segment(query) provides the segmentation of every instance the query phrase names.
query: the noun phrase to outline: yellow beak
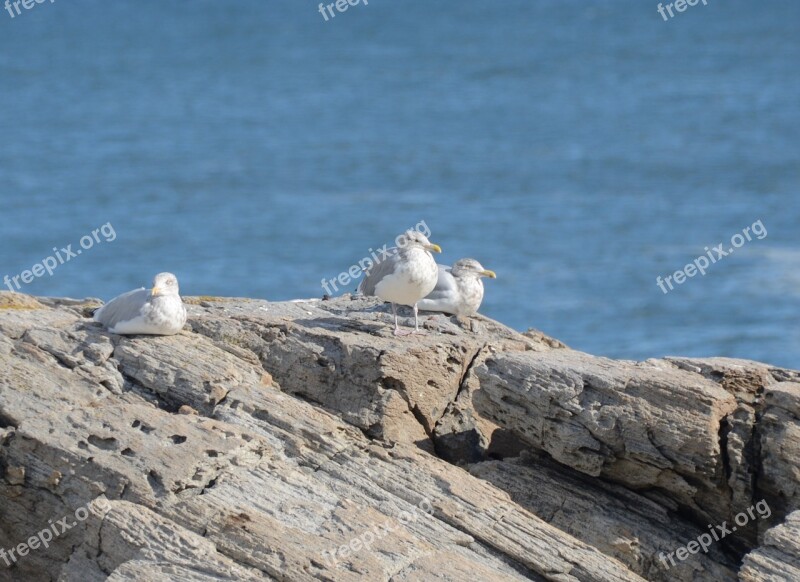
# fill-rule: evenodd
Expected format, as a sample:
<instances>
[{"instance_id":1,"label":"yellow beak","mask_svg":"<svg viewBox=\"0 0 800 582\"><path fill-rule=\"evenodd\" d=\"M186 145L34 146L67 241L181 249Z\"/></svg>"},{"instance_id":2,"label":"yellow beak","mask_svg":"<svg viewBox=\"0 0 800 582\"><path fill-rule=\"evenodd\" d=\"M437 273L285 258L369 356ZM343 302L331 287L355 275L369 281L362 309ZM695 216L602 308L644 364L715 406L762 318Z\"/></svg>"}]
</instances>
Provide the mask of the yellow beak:
<instances>
[{"instance_id":1,"label":"yellow beak","mask_svg":"<svg viewBox=\"0 0 800 582\"><path fill-rule=\"evenodd\" d=\"M491 278L495 279L497 274L493 271L489 270L484 270L479 273L482 275Z\"/></svg>"},{"instance_id":2,"label":"yellow beak","mask_svg":"<svg viewBox=\"0 0 800 582\"><path fill-rule=\"evenodd\" d=\"M430 244L425 246L426 249L437 253L441 253L442 251L441 247L437 244L432 243Z\"/></svg>"},{"instance_id":3,"label":"yellow beak","mask_svg":"<svg viewBox=\"0 0 800 582\"><path fill-rule=\"evenodd\" d=\"M151 296L158 296L160 292L160 288L159 288L155 286L151 288Z\"/></svg>"}]
</instances>

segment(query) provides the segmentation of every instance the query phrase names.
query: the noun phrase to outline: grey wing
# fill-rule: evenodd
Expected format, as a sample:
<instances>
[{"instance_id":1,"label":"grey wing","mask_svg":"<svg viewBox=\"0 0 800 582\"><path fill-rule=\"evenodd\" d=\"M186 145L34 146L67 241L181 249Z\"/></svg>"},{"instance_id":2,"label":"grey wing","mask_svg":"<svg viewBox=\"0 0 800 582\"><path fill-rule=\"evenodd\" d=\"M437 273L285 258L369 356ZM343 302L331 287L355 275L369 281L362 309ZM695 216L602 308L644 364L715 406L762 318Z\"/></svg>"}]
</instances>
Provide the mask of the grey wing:
<instances>
[{"instance_id":1,"label":"grey wing","mask_svg":"<svg viewBox=\"0 0 800 582\"><path fill-rule=\"evenodd\" d=\"M366 296L374 296L376 287L381 280L386 276L394 272L395 266L399 259L397 248L388 249L392 253L366 271L364 277L357 288L358 292Z\"/></svg>"},{"instance_id":2,"label":"grey wing","mask_svg":"<svg viewBox=\"0 0 800 582\"><path fill-rule=\"evenodd\" d=\"M110 328L121 322L133 319L139 315L141 307L145 304L149 296L149 291L144 288L140 288L123 294L113 299L99 309L94 314L94 321L98 322Z\"/></svg>"},{"instance_id":3,"label":"grey wing","mask_svg":"<svg viewBox=\"0 0 800 582\"><path fill-rule=\"evenodd\" d=\"M453 293L458 291L458 287L455 279L451 273L451 267L442 265L438 265L438 278L437 283L434 289L425 299L436 299L451 295Z\"/></svg>"},{"instance_id":4,"label":"grey wing","mask_svg":"<svg viewBox=\"0 0 800 582\"><path fill-rule=\"evenodd\" d=\"M434 290L418 303L418 307L423 310L438 310L453 303L456 299L459 292L458 286L449 266L438 265L438 279Z\"/></svg>"}]
</instances>

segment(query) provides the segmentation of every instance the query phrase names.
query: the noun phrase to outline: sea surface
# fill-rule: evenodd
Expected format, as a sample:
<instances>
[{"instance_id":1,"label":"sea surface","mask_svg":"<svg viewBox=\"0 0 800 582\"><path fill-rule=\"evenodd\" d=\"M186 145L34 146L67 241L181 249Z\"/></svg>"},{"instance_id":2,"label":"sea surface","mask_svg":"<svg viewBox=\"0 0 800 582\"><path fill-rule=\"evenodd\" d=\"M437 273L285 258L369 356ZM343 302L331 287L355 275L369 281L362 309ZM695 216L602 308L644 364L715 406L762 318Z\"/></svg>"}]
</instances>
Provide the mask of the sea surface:
<instances>
[{"instance_id":1,"label":"sea surface","mask_svg":"<svg viewBox=\"0 0 800 582\"><path fill-rule=\"evenodd\" d=\"M241 296L279 300L322 296L321 279L330 279L423 220L442 249L441 263L472 256L499 275L488 282L482 312L520 330L535 327L579 350L617 358L640 359L670 355L744 357L800 369L800 1L708 0L664 22L653 1L520 0L451 2L370 0L324 21L316 3L304 0L64 1L38 3L14 17L0 10L0 277L18 275L55 252L110 223L80 254L21 288L34 295L111 298L167 270L177 273L183 294ZM665 294L656 283L723 243L759 221L765 231Z\"/></svg>"}]
</instances>

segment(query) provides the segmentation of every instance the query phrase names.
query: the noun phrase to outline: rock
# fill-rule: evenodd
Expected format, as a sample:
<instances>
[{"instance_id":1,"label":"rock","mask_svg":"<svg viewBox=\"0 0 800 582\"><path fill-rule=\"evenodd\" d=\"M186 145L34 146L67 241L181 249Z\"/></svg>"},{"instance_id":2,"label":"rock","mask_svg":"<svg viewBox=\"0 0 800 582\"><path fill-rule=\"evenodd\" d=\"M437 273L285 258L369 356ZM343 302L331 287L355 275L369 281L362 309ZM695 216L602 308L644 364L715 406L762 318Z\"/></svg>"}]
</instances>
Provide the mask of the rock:
<instances>
[{"instance_id":1,"label":"rock","mask_svg":"<svg viewBox=\"0 0 800 582\"><path fill-rule=\"evenodd\" d=\"M14 292L0 291L0 309L7 310L33 310L44 309L44 305L35 298L28 295Z\"/></svg>"},{"instance_id":2,"label":"rock","mask_svg":"<svg viewBox=\"0 0 800 582\"><path fill-rule=\"evenodd\" d=\"M718 436L722 419L736 408L735 399L715 383L693 374L662 365L618 362L573 351L560 349L548 352L501 353L488 359L475 370L480 388L474 392L474 403L477 413L516 433L535 450L544 451L557 461L587 475L606 478L637 490L650 490L697 514L699 519L717 522L729 515L729 506L718 490L724 482L723 460Z\"/></svg>"},{"instance_id":3,"label":"rock","mask_svg":"<svg viewBox=\"0 0 800 582\"><path fill-rule=\"evenodd\" d=\"M7 482L11 485L22 485L25 480L25 467L17 466L7 466L5 473L5 478Z\"/></svg>"},{"instance_id":4,"label":"rock","mask_svg":"<svg viewBox=\"0 0 800 582\"><path fill-rule=\"evenodd\" d=\"M696 359L670 358L673 363L717 382L737 400L737 408L722 420L720 435L725 469L731 497L731 516L763 499L775 510L770 518L759 521L757 527L740 530L738 535L745 540L745 548L753 548L759 535L771 527L780 523L785 515L800 507L800 409L800 379L795 371L781 369L756 362L723 358Z\"/></svg>"},{"instance_id":5,"label":"rock","mask_svg":"<svg viewBox=\"0 0 800 582\"><path fill-rule=\"evenodd\" d=\"M767 500L774 513L773 517L760 524L759 531L764 532L769 525L779 525L782 516L795 509L800 508L800 383L780 382L767 388L764 397L764 402L758 423L753 432L759 440L755 443L755 469L757 473L757 495Z\"/></svg>"},{"instance_id":6,"label":"rock","mask_svg":"<svg viewBox=\"0 0 800 582\"><path fill-rule=\"evenodd\" d=\"M0 548L14 548L49 524L65 518L75 522L44 547L0 566L0 579L63 580L419 580L438 579L596 581L734 579L739 557L758 546L758 533L797 509L797 373L739 361L654 360L642 363L613 361L576 352L536 331L520 334L486 318L426 317L427 335L395 338L388 308L376 300L344 297L323 301L270 302L244 299L200 298L187 300L190 330L171 337L113 337L90 321L88 302L41 298L39 310L0 310ZM687 544L713 524L730 519L761 493L772 510L770 517L667 570L659 557ZM770 572L755 561L755 572Z\"/></svg>"},{"instance_id":7,"label":"rock","mask_svg":"<svg viewBox=\"0 0 800 582\"><path fill-rule=\"evenodd\" d=\"M800 511L795 511L787 517L785 523L765 532L763 545L746 556L740 574L740 581L745 582L795 582L800 579Z\"/></svg>"},{"instance_id":8,"label":"rock","mask_svg":"<svg viewBox=\"0 0 800 582\"><path fill-rule=\"evenodd\" d=\"M178 526L174 523L139 505L121 501L94 500L89 506L89 513L84 540L80 550L75 552L58 577L60 582L86 582L86 579L128 581L162 579L204 581L219 580L274 580L256 569L243 567L218 552L213 544L199 535Z\"/></svg>"},{"instance_id":9,"label":"rock","mask_svg":"<svg viewBox=\"0 0 800 582\"><path fill-rule=\"evenodd\" d=\"M699 554L694 560L679 562L668 569L660 558L703 533L704 529L674 519L667 509L639 494L623 487L589 478L577 472L568 473L544 457L526 455L518 459L477 463L470 468L470 472L509 493L514 503L530 511L550 524L616 558L649 580L735 580L736 563L717 546L711 548L709 555Z\"/></svg>"}]
</instances>

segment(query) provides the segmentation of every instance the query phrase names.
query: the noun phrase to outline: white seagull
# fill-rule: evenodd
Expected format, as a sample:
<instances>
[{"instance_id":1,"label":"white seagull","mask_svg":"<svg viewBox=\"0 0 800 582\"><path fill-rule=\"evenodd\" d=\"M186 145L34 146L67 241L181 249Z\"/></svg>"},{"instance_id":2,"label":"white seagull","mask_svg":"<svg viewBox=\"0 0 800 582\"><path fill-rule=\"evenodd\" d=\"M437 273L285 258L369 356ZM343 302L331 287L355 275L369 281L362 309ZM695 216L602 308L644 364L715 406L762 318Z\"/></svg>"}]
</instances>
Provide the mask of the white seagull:
<instances>
[{"instance_id":1,"label":"white seagull","mask_svg":"<svg viewBox=\"0 0 800 582\"><path fill-rule=\"evenodd\" d=\"M463 316L469 316L475 314L480 306L484 295L484 287L481 277L496 278L496 274L490 270L485 269L476 259L464 258L455 262L452 267L438 265L438 281L433 291L418 303L419 309L425 311L436 311Z\"/></svg>"},{"instance_id":2,"label":"white seagull","mask_svg":"<svg viewBox=\"0 0 800 582\"><path fill-rule=\"evenodd\" d=\"M111 300L96 311L93 316L94 320L104 325L110 332L121 335L143 334L154 335L173 335L178 333L186 323L187 315L185 307L179 294L179 285L175 275L164 272L155 276L151 289L140 288L123 294Z\"/></svg>"},{"instance_id":3,"label":"white seagull","mask_svg":"<svg viewBox=\"0 0 800 582\"><path fill-rule=\"evenodd\" d=\"M405 335L409 333L419 333L417 302L433 290L436 285L438 274L437 266L430 251L440 253L442 248L432 243L422 233L412 230L397 238L406 242L389 250L390 254L368 270L358 288L359 292L367 296L377 296L385 301L391 302L395 323L394 336ZM415 321L415 332L401 331L399 327L396 304L413 306Z\"/></svg>"}]
</instances>

